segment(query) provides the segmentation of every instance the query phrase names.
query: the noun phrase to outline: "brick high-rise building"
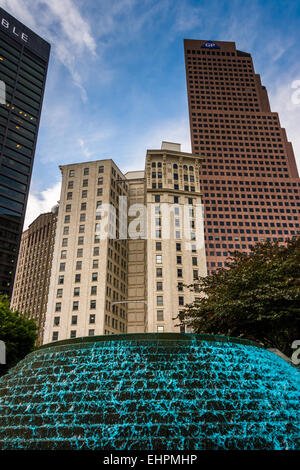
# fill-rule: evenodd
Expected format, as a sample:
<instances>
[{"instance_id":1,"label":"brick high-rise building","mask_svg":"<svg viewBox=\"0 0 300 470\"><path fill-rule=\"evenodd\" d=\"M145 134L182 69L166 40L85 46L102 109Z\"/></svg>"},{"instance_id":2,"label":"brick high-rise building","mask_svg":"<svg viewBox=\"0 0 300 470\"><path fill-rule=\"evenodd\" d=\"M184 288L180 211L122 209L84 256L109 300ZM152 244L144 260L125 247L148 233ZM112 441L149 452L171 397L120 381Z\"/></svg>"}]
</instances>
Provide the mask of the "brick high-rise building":
<instances>
[{"instance_id":1,"label":"brick high-rise building","mask_svg":"<svg viewBox=\"0 0 300 470\"><path fill-rule=\"evenodd\" d=\"M38 345L42 344L43 333L45 322L45 317L48 299L50 279L53 257L57 215L57 208L54 208L52 212L41 214L31 223L28 229L24 231L22 235L15 279L11 303L12 309L20 312L35 320L39 329Z\"/></svg>"},{"instance_id":2,"label":"brick high-rise building","mask_svg":"<svg viewBox=\"0 0 300 470\"><path fill-rule=\"evenodd\" d=\"M205 235L208 273L222 266L231 250L249 251L250 246L265 240L283 240L299 235L299 179L292 146L287 139L285 130L281 127L278 114L271 111L266 89L261 83L260 77L254 70L251 54L237 50L234 42L195 40L185 40L184 44L192 152L202 157L202 165L200 171L200 178L205 210Z\"/></svg>"}]
</instances>

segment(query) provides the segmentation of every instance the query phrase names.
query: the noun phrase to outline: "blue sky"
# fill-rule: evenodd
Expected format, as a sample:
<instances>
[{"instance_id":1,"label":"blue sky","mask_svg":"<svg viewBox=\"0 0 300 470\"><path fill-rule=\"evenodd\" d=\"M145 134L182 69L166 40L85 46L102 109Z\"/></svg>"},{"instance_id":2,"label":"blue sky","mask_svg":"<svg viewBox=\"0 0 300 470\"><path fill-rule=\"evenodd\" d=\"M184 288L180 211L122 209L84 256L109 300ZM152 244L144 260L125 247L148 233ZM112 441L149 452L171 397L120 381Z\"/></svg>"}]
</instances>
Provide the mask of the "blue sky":
<instances>
[{"instance_id":1,"label":"blue sky","mask_svg":"<svg viewBox=\"0 0 300 470\"><path fill-rule=\"evenodd\" d=\"M294 0L289 2L278 0L214 0L208 1L180 0L0 0L1 6L51 43L52 47L47 83L26 219L26 226L40 213L49 210L59 198L60 173L58 165L112 157L122 170L143 169L146 148L159 148L162 140L181 142L184 150L190 151L183 45L183 38L223 40L236 41L238 49L252 53L256 72L261 74L263 84L267 86L272 110L279 112L282 125L286 128L288 137L293 143L298 165L300 158L300 104L293 103L293 82L300 80L299 37L300 1Z\"/></svg>"}]
</instances>

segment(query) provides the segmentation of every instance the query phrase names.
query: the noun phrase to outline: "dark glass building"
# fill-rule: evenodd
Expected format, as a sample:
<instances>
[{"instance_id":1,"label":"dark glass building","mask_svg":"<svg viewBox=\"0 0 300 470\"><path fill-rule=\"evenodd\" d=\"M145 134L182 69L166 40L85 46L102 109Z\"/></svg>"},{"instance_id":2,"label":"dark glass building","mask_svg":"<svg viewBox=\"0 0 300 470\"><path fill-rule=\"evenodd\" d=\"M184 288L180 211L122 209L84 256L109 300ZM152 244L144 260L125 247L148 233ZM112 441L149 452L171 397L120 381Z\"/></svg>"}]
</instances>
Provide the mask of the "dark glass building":
<instances>
[{"instance_id":1,"label":"dark glass building","mask_svg":"<svg viewBox=\"0 0 300 470\"><path fill-rule=\"evenodd\" d=\"M19 247L27 201L34 157L42 104L50 50L50 45L44 40L2 9L0 7L0 83L1 87L0 112L0 291L11 295Z\"/></svg>"}]
</instances>

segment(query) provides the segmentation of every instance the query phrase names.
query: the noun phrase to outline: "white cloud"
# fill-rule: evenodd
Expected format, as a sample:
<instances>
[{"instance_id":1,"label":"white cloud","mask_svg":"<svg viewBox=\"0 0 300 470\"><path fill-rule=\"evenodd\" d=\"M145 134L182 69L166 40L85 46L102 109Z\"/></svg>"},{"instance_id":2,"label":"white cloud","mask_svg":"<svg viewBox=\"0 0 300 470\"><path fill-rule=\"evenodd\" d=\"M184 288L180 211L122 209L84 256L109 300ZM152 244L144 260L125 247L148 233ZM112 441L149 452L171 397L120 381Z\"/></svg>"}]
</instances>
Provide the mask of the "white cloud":
<instances>
[{"instance_id":1,"label":"white cloud","mask_svg":"<svg viewBox=\"0 0 300 470\"><path fill-rule=\"evenodd\" d=\"M28 228L28 225L32 223L41 213L49 212L53 206L55 206L60 198L61 182L56 182L53 186L49 187L43 191L39 194L35 194L31 193L29 195L24 225L24 230Z\"/></svg>"},{"instance_id":2,"label":"white cloud","mask_svg":"<svg viewBox=\"0 0 300 470\"><path fill-rule=\"evenodd\" d=\"M87 146L86 145L84 140L82 139L78 139L78 141L83 153L86 158L90 158L93 154L93 153L89 151Z\"/></svg>"},{"instance_id":3,"label":"white cloud","mask_svg":"<svg viewBox=\"0 0 300 470\"><path fill-rule=\"evenodd\" d=\"M298 75L295 73L278 81L276 85L270 94L270 102L272 111L278 112L281 124L286 130L288 140L292 143L297 164L299 171L300 165L300 135L299 131L300 125L300 104L294 103L292 97L296 90L291 87L294 80L300 79L300 72Z\"/></svg>"},{"instance_id":4,"label":"white cloud","mask_svg":"<svg viewBox=\"0 0 300 470\"><path fill-rule=\"evenodd\" d=\"M91 34L89 25L80 14L79 11L72 0L40 0L40 3L47 5L50 10L57 18L65 35L68 39L71 42L79 48L80 52L83 52L86 47L92 54L96 55L96 42Z\"/></svg>"}]
</instances>

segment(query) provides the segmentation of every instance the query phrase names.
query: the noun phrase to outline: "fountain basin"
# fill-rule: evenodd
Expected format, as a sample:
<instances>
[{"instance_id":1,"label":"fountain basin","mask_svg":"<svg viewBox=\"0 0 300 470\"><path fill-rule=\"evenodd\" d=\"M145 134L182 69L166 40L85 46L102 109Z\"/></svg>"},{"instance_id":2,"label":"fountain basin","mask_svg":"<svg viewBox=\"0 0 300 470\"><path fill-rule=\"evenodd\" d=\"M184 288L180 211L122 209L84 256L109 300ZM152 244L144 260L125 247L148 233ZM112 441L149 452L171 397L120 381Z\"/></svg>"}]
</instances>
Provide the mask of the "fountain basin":
<instances>
[{"instance_id":1,"label":"fountain basin","mask_svg":"<svg viewBox=\"0 0 300 470\"><path fill-rule=\"evenodd\" d=\"M0 380L0 449L31 449L180 450L233 450L300 449L299 417L300 375L298 370L273 353L250 341L219 336L168 333L152 334L148 333L79 338L48 344L30 354Z\"/></svg>"}]
</instances>

